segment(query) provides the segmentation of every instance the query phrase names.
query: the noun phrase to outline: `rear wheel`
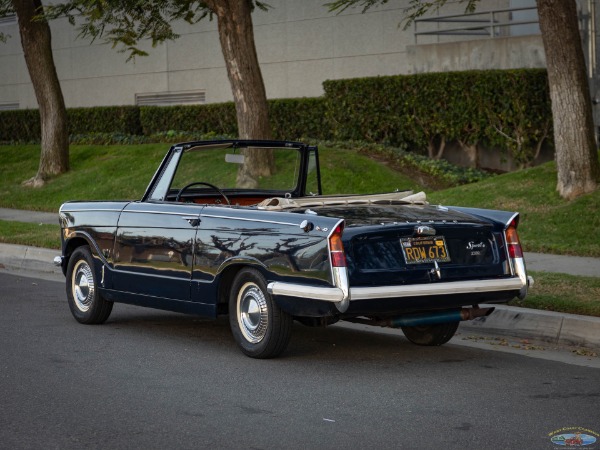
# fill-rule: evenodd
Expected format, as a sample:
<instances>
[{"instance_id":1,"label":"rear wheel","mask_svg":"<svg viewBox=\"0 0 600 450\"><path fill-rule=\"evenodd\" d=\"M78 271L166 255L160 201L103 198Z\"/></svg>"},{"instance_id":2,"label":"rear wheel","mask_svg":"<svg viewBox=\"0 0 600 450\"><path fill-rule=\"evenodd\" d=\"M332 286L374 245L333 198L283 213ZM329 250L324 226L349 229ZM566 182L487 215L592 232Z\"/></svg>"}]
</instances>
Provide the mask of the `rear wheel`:
<instances>
[{"instance_id":1,"label":"rear wheel","mask_svg":"<svg viewBox=\"0 0 600 450\"><path fill-rule=\"evenodd\" d=\"M70 309L75 319L81 323L88 324L99 324L105 322L108 318L112 310L113 303L104 299L99 293L93 268L93 258L88 246L83 246L76 249L70 258L67 270L66 285L67 296Z\"/></svg>"},{"instance_id":2,"label":"rear wheel","mask_svg":"<svg viewBox=\"0 0 600 450\"><path fill-rule=\"evenodd\" d=\"M402 326L401 329L408 340L417 345L432 346L438 346L446 343L453 337L457 330L460 322L452 322L448 323L418 326Z\"/></svg>"},{"instance_id":3,"label":"rear wheel","mask_svg":"<svg viewBox=\"0 0 600 450\"><path fill-rule=\"evenodd\" d=\"M288 344L291 336L292 317L280 309L268 293L266 287L266 281L260 272L253 269L248 268L240 271L235 278L231 290L229 302L229 317L231 330L236 342L244 354L251 357L264 359L276 357L284 351Z\"/></svg>"}]
</instances>

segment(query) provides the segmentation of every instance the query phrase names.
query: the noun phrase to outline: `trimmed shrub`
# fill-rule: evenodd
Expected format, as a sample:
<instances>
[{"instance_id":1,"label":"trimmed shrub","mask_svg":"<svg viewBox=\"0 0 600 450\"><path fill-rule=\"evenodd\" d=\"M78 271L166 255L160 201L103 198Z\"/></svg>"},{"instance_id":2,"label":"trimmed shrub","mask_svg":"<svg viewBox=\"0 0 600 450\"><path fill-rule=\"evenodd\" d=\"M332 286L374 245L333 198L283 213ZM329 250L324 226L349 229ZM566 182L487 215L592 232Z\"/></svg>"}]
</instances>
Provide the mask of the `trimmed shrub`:
<instances>
[{"instance_id":1,"label":"trimmed shrub","mask_svg":"<svg viewBox=\"0 0 600 450\"><path fill-rule=\"evenodd\" d=\"M542 69L518 69L432 73L324 81L324 97L269 100L269 110L274 138L293 140L306 139L360 141L386 144L428 154L429 158L440 159L447 142L458 142L468 153L473 166L477 166L477 145L506 149L519 165L527 165L535 158L544 142L552 143L552 118L546 70ZM175 137L211 135L238 136L235 107L232 102L218 104L169 106L127 106L68 109L70 135L76 135L78 141L85 140L84 135L92 135L91 140L127 140L126 136L144 135L148 139L168 140ZM39 142L40 126L37 110L0 111L0 142Z\"/></svg>"},{"instance_id":2,"label":"trimmed shrub","mask_svg":"<svg viewBox=\"0 0 600 450\"><path fill-rule=\"evenodd\" d=\"M272 128L272 132L275 139L290 140L300 140L304 138L325 139L332 138L328 124L324 120L326 112L326 102L324 97L314 98L280 99L269 101L269 115Z\"/></svg>"},{"instance_id":3,"label":"trimmed shrub","mask_svg":"<svg viewBox=\"0 0 600 450\"><path fill-rule=\"evenodd\" d=\"M140 118L143 135L149 135L173 130L205 134L210 132L227 135L237 135L237 125L235 109L233 102L204 105L158 106L150 106L140 107Z\"/></svg>"},{"instance_id":4,"label":"trimmed shrub","mask_svg":"<svg viewBox=\"0 0 600 450\"><path fill-rule=\"evenodd\" d=\"M67 110L69 126L69 133L74 135L92 133L119 133L133 135L137 135L141 134L140 113L139 108L135 106L111 106L109 107L75 108L71 108Z\"/></svg>"},{"instance_id":5,"label":"trimmed shrub","mask_svg":"<svg viewBox=\"0 0 600 450\"><path fill-rule=\"evenodd\" d=\"M31 143L40 141L41 131L40 119L38 110L29 109L27 110L20 110L0 111L0 142L10 143L14 142Z\"/></svg>"},{"instance_id":6,"label":"trimmed shrub","mask_svg":"<svg viewBox=\"0 0 600 450\"><path fill-rule=\"evenodd\" d=\"M141 129L139 117L139 108L132 106L115 106L113 107L73 108L67 109L67 115L69 134L76 135L95 133L118 133L130 135L141 135ZM0 142L39 142L41 137L41 129L39 111L35 110L24 110L4 111L0 112Z\"/></svg>"},{"instance_id":7,"label":"trimmed shrub","mask_svg":"<svg viewBox=\"0 0 600 450\"><path fill-rule=\"evenodd\" d=\"M331 125L333 138L343 140L359 140L384 143L419 150L427 149L430 157L440 155L446 142L458 142L466 149L479 144L507 148L518 163L525 164L532 160L544 140L552 140L551 111L546 69L541 69L504 70L450 72L392 76L328 81L324 82L327 113L327 122Z\"/></svg>"},{"instance_id":8,"label":"trimmed shrub","mask_svg":"<svg viewBox=\"0 0 600 450\"><path fill-rule=\"evenodd\" d=\"M161 107L155 106L141 107L140 112L143 134L149 135L171 131L198 133L202 134L211 133L233 136L237 135L237 123L234 104L230 102L218 104ZM268 101L271 125L274 138L290 140L299 139L306 136L318 138L324 137L328 132L328 127L323 125L323 118L325 114L325 98L302 98L300 99L277 99Z\"/></svg>"}]
</instances>

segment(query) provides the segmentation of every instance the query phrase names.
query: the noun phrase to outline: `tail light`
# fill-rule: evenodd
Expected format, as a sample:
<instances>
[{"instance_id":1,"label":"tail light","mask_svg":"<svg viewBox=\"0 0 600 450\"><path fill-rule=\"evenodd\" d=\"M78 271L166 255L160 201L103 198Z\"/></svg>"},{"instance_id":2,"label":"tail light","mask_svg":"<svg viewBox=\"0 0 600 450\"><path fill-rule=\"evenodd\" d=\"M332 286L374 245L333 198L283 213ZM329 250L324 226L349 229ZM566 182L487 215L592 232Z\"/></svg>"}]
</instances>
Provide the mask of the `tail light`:
<instances>
[{"instance_id":1,"label":"tail light","mask_svg":"<svg viewBox=\"0 0 600 450\"><path fill-rule=\"evenodd\" d=\"M506 240L508 249L509 256L511 259L523 257L523 253L517 231L517 223L514 219L505 231Z\"/></svg>"},{"instance_id":2,"label":"tail light","mask_svg":"<svg viewBox=\"0 0 600 450\"><path fill-rule=\"evenodd\" d=\"M342 221L342 223L338 224L333 232L329 238L329 245L331 262L333 267L346 267L347 265L346 258L343 247L342 238L341 238L344 226Z\"/></svg>"}]
</instances>

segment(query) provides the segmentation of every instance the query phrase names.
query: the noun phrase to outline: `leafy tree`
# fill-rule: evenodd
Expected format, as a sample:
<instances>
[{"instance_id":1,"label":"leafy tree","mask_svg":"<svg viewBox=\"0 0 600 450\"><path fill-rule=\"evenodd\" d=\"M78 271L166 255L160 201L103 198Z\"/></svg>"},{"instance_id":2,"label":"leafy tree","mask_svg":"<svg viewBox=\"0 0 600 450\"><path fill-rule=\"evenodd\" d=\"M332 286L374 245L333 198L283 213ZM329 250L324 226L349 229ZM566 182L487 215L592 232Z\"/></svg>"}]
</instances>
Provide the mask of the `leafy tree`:
<instances>
[{"instance_id":1,"label":"leafy tree","mask_svg":"<svg viewBox=\"0 0 600 450\"><path fill-rule=\"evenodd\" d=\"M153 46L178 37L173 27L174 22L182 19L193 25L206 17L217 20L219 37L236 108L239 137L247 139L271 139L271 130L268 115L268 106L265 88L255 46L252 18L252 13L256 7L265 11L268 7L264 2L256 0L206 0L202 1L188 0L106 0L102 1L80 0L70 0L47 9L49 17L67 16L72 24L78 23L81 35L92 39L101 38L128 53L130 58L146 55L137 45L142 40L150 40ZM272 156L248 150L245 164L240 169L237 185L245 187L255 186L257 177L270 175L273 169Z\"/></svg>"},{"instance_id":2,"label":"leafy tree","mask_svg":"<svg viewBox=\"0 0 600 450\"><path fill-rule=\"evenodd\" d=\"M583 53L578 26L575 0L537 0L540 27L545 49L552 106L554 137L558 175L557 189L563 198L571 199L596 190L600 181L600 164L595 143L592 111ZM431 10L438 11L448 0L410 0L406 13L406 25ZM325 5L332 11L340 12L350 7L362 7L363 13L373 6L387 4L390 0L335 0ZM479 0L457 0L466 5L466 12L473 12Z\"/></svg>"},{"instance_id":3,"label":"leafy tree","mask_svg":"<svg viewBox=\"0 0 600 450\"><path fill-rule=\"evenodd\" d=\"M51 32L47 21L43 18L36 17L43 12L42 0L0 0L0 17L16 12L22 46L28 70L33 86L39 108L41 127L41 151L40 162L37 174L23 183L35 187L42 186L49 177L68 171L69 167L69 151L67 117L63 96L53 60L51 45ZM4 40L7 36L1 36L0 40Z\"/></svg>"}]
</instances>

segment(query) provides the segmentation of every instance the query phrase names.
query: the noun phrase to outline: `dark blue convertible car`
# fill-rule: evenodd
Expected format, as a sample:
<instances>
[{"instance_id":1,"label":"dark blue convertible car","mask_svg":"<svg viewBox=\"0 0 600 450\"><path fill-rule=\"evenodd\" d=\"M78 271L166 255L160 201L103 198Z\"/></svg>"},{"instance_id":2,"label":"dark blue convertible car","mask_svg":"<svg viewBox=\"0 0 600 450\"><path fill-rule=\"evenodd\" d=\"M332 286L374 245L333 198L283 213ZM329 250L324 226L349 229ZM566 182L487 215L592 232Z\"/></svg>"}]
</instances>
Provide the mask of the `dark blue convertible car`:
<instances>
[{"instance_id":1,"label":"dark blue convertible car","mask_svg":"<svg viewBox=\"0 0 600 450\"><path fill-rule=\"evenodd\" d=\"M526 295L529 282L517 233L519 213L429 205L424 195L404 191L385 194L338 196L322 196L317 147L291 142L225 140L221 141L183 143L171 147L150 183L143 198L138 201L67 202L60 208L62 255L54 259L66 276L67 297L72 314L81 323L101 323L108 320L114 301L212 317L228 313L233 336L244 354L257 358L275 357L285 350L290 338L293 319L308 326L324 326L343 320L401 328L409 340L420 345L442 345L455 334L459 322L489 314L493 309L479 304L504 303Z\"/></svg>"}]
</instances>

